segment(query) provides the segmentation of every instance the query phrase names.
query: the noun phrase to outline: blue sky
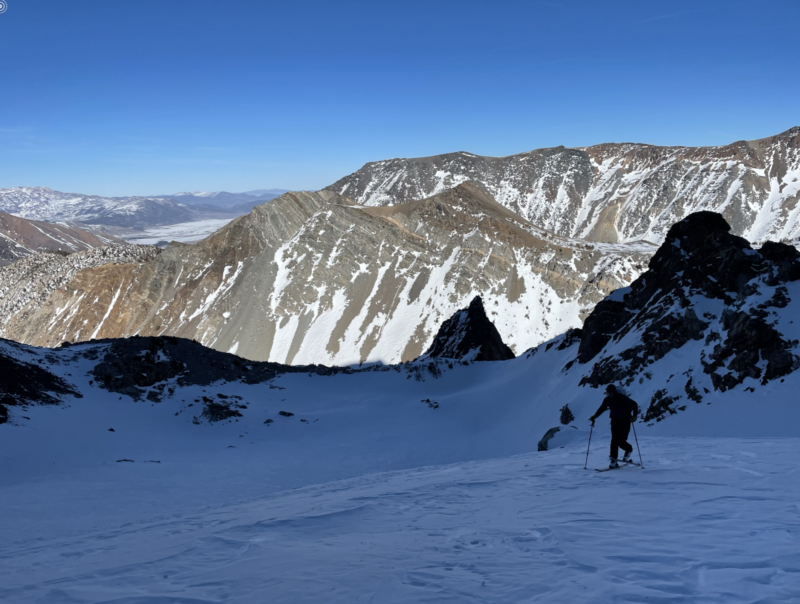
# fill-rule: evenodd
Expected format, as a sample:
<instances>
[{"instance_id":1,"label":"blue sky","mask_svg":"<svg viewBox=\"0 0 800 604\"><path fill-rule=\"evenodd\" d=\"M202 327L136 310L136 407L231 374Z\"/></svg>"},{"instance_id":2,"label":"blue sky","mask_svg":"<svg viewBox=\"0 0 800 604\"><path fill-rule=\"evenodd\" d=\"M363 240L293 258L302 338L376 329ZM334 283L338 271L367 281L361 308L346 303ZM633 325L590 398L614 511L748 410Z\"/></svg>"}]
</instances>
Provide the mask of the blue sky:
<instances>
[{"instance_id":1,"label":"blue sky","mask_svg":"<svg viewBox=\"0 0 800 604\"><path fill-rule=\"evenodd\" d=\"M506 155L542 147L632 141L660 144L712 145L772 135L800 124L800 2L703 0L576 2L433 1L367 2L162 0L158 2L5 0L8 6L0 22L0 187L41 185L65 191L113 195L174 193L182 190L317 189L373 160L430 155L460 150L487 155Z\"/></svg>"}]
</instances>

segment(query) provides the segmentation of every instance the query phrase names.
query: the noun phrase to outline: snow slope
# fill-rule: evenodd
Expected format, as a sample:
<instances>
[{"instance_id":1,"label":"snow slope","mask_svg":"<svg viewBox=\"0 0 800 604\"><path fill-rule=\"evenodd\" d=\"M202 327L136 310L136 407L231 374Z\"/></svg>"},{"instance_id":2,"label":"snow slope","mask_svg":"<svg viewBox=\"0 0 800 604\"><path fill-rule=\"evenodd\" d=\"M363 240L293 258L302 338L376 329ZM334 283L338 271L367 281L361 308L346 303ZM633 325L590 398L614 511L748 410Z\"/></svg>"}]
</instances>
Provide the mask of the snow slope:
<instances>
[{"instance_id":1,"label":"snow slope","mask_svg":"<svg viewBox=\"0 0 800 604\"><path fill-rule=\"evenodd\" d=\"M800 404L799 328L794 323L800 303L800 255L792 247L774 244L757 251L730 233L720 216L705 213L675 225L643 277L598 304L579 332L575 329L511 360L474 362L443 358L354 368L292 367L253 363L176 338L134 338L47 349L0 341L0 408L10 419L0 426L0 559L0 601L53 603L362 602L796 602L800 596ZM606 465L610 430L604 416L590 432L588 419L602 402L603 384L625 386L642 409L632 435L645 465L600 474L591 470ZM21 404L7 393L20 379L47 392L58 387L63 404ZM569 426L558 425L565 404L576 418ZM541 437L558 426L545 451L537 451Z\"/></svg>"},{"instance_id":2,"label":"snow slope","mask_svg":"<svg viewBox=\"0 0 800 604\"><path fill-rule=\"evenodd\" d=\"M294 373L251 386L240 382L178 387L160 403L117 396L89 383L93 361L84 353L109 346L100 342L55 350L12 347L17 357L46 366L78 388L84 398L64 397L66 405L12 408L10 424L2 425L0 492L4 503L0 523L0 601L63 603L329 602L486 601L494 602L613 601L790 602L799 595L800 488L797 483L800 410L794 400L800 380L796 372L749 393L744 386L707 395L703 402L651 425L636 424L645 467L598 474L590 469L604 464L609 430L601 419L593 433L589 470L583 470L588 421L601 399L598 390L576 385L589 369L581 366L562 373L578 346L550 347L504 362L414 364L327 376ZM219 394L243 397L242 417L211 424L200 417L197 398ZM558 408L568 402L577 421L556 435L548 452L533 453L544 430L557 424ZM647 384L631 392L642 403Z\"/></svg>"}]
</instances>

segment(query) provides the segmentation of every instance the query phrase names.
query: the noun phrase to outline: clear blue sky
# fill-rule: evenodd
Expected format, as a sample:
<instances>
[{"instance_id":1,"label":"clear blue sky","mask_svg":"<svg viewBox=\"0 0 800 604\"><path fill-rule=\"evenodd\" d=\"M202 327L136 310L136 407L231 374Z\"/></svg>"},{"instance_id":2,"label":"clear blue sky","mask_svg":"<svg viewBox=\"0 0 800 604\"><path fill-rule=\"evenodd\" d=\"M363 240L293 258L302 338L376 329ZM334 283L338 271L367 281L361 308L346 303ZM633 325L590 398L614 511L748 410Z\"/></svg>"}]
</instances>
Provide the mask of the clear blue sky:
<instances>
[{"instance_id":1,"label":"clear blue sky","mask_svg":"<svg viewBox=\"0 0 800 604\"><path fill-rule=\"evenodd\" d=\"M725 0L505 2L501 0L443 2L253 1L5 0L8 9L0 18L0 187L41 185L65 191L114 195L170 193L188 189L241 191L258 188L319 189L371 160L429 155L459 150L488 155L505 155L547 146L582 146L611 141L633 141L657 144L714 145L775 134L800 123L800 1L729 1Z\"/></svg>"}]
</instances>

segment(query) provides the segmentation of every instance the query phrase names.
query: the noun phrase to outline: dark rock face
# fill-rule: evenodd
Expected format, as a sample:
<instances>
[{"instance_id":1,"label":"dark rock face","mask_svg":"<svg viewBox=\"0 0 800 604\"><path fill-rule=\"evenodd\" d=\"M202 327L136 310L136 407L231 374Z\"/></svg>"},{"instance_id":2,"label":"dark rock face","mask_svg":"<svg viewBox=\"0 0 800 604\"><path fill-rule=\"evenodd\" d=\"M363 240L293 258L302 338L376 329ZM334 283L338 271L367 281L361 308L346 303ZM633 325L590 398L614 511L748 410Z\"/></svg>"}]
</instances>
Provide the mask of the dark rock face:
<instances>
[{"instance_id":1,"label":"dark rock face","mask_svg":"<svg viewBox=\"0 0 800 604\"><path fill-rule=\"evenodd\" d=\"M235 406L228 403L206 402L201 416L207 419L211 423L220 421L234 417L242 417L242 414Z\"/></svg>"},{"instance_id":2,"label":"dark rock face","mask_svg":"<svg viewBox=\"0 0 800 604\"><path fill-rule=\"evenodd\" d=\"M627 322L631 315L622 302L606 299L597 304L594 310L585 320L581 335L577 358L580 363L586 363L596 356L608 342L615 333Z\"/></svg>"},{"instance_id":3,"label":"dark rock face","mask_svg":"<svg viewBox=\"0 0 800 604\"><path fill-rule=\"evenodd\" d=\"M0 425L8 420L8 407L32 404L56 404L60 403L59 396L66 395L81 396L75 388L59 377L41 367L18 360L4 353L0 353Z\"/></svg>"},{"instance_id":4,"label":"dark rock face","mask_svg":"<svg viewBox=\"0 0 800 604\"><path fill-rule=\"evenodd\" d=\"M715 389L722 391L735 387L748 378L758 379L763 384L800 368L800 359L795 353L798 342L784 337L774 325L790 301L786 284L800 279L800 253L789 245L767 242L758 252L745 240L730 233L730 227L720 215L710 212L697 212L671 227L664 243L651 260L648 271L633 283L627 293L599 304L584 323L577 361L583 364L595 362L590 372L580 383L596 387L611 383L629 384L649 365L691 342L701 342L700 363ZM697 403L703 399L689 372L681 395L662 392L652 400L645 419L654 419L673 409L676 398L684 396Z\"/></svg>"},{"instance_id":5,"label":"dark rock face","mask_svg":"<svg viewBox=\"0 0 800 604\"><path fill-rule=\"evenodd\" d=\"M472 301L467 309L459 310L449 319L442 324L430 348L421 358L449 358L461 360L492 361L513 359L514 355L510 348L504 344L494 324L487 318L480 295L476 296Z\"/></svg>"},{"instance_id":6,"label":"dark rock face","mask_svg":"<svg viewBox=\"0 0 800 604\"><path fill-rule=\"evenodd\" d=\"M537 444L537 450L540 452L548 450L548 442L562 429L559 427L554 427L549 429Z\"/></svg>"},{"instance_id":7,"label":"dark rock face","mask_svg":"<svg viewBox=\"0 0 800 604\"><path fill-rule=\"evenodd\" d=\"M232 354L216 351L191 340L167 336L157 337L139 337L97 341L110 343L110 347L102 360L93 368L93 373L100 386L110 391L130 396L137 401L144 396L152 402L161 401L160 395L167 386L166 381L177 378L177 385L208 385L217 381L240 381L250 384L266 382L283 373L305 373L323 375L353 371L348 368L331 368L320 365L304 366L289 366L276 363L247 361ZM94 354L93 350L87 354Z\"/></svg>"}]
</instances>

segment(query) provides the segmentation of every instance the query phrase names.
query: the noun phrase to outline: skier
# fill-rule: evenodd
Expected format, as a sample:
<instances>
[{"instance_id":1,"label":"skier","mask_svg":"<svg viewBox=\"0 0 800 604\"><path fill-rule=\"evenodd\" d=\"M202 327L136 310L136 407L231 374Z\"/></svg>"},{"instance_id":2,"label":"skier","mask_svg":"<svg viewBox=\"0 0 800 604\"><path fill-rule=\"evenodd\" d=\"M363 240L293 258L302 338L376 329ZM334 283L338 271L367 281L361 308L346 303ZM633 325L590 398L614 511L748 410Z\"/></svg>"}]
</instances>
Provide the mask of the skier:
<instances>
[{"instance_id":1,"label":"skier","mask_svg":"<svg viewBox=\"0 0 800 604\"><path fill-rule=\"evenodd\" d=\"M617 390L614 385L608 385L606 389L606 396L601 405L590 419L593 428L596 418L607 410L610 412L611 432L610 455L610 468L619 468L618 455L618 449L622 448L625 452L622 462L630 462L633 448L627 441L631 426L638 416L639 408L637 403Z\"/></svg>"}]
</instances>

